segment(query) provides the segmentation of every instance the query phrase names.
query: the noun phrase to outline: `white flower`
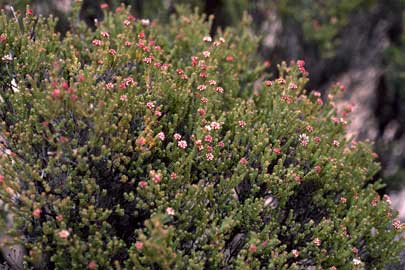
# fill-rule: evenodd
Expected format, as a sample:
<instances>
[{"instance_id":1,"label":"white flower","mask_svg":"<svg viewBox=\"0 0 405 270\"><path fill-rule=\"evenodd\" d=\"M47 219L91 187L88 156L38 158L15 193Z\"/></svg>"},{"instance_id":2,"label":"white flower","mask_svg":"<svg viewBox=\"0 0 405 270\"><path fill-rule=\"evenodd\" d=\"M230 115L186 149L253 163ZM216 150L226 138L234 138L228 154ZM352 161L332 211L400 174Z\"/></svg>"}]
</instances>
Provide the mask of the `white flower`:
<instances>
[{"instance_id":1,"label":"white flower","mask_svg":"<svg viewBox=\"0 0 405 270\"><path fill-rule=\"evenodd\" d=\"M7 54L3 56L2 59L3 61L8 62L13 60L13 56L11 54Z\"/></svg>"},{"instance_id":2,"label":"white flower","mask_svg":"<svg viewBox=\"0 0 405 270\"><path fill-rule=\"evenodd\" d=\"M211 42L212 40L213 39L209 36L205 36L203 39L204 42Z\"/></svg>"},{"instance_id":3,"label":"white flower","mask_svg":"<svg viewBox=\"0 0 405 270\"><path fill-rule=\"evenodd\" d=\"M176 215L175 214L175 212L173 208L169 207L167 208L166 209L166 214L172 216Z\"/></svg>"},{"instance_id":4,"label":"white flower","mask_svg":"<svg viewBox=\"0 0 405 270\"><path fill-rule=\"evenodd\" d=\"M307 145L309 141L309 137L304 133L304 134L299 135L299 140L301 145L306 146L307 146Z\"/></svg>"},{"instance_id":5,"label":"white flower","mask_svg":"<svg viewBox=\"0 0 405 270\"><path fill-rule=\"evenodd\" d=\"M209 51L205 51L201 54L205 55L203 56L207 58L210 56L210 52Z\"/></svg>"},{"instance_id":6,"label":"white flower","mask_svg":"<svg viewBox=\"0 0 405 270\"><path fill-rule=\"evenodd\" d=\"M353 260L353 264L355 265L359 265L363 262L359 259L355 258Z\"/></svg>"},{"instance_id":7,"label":"white flower","mask_svg":"<svg viewBox=\"0 0 405 270\"><path fill-rule=\"evenodd\" d=\"M143 26L148 26L150 24L150 20L148 19L143 19L142 18L141 23Z\"/></svg>"}]
</instances>

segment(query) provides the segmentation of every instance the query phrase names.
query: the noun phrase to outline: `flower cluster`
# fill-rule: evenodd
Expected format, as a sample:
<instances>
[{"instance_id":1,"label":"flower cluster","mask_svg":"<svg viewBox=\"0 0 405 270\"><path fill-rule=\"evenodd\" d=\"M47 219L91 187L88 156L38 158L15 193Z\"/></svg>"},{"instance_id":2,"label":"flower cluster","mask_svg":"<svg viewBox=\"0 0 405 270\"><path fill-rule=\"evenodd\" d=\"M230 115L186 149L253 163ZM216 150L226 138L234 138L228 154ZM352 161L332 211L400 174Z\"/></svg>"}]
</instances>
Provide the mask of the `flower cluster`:
<instances>
[{"instance_id":1,"label":"flower cluster","mask_svg":"<svg viewBox=\"0 0 405 270\"><path fill-rule=\"evenodd\" d=\"M94 33L73 22L71 32L62 40L57 34L51 35L54 21L20 15L20 21L9 19L3 10L0 16L0 55L8 55L12 47L12 59L1 65L0 110L0 132L6 139L8 148L0 157L0 194L13 218L14 226L4 232L24 244L26 265L31 269L41 265L45 269L236 269L299 269L305 265L321 269L352 269L353 265L379 270L399 253L400 245L393 240L403 227L396 218L388 197L380 198L375 189L380 186L369 181L379 169L368 143L349 143L345 138L346 114L338 114L333 106L333 99L322 100L317 92L306 94L307 72L302 61L279 65L279 78L270 78L256 53L257 40L248 29L232 29L210 36L210 21L180 8L168 24L146 19L137 19L122 6L112 13L104 3L105 21L97 23ZM336 96L342 91L340 85L329 94ZM35 39L30 39L30 30L35 28ZM261 86L256 83L259 78L267 78ZM23 31L23 35L14 35L15 28Z\"/></svg>"}]
</instances>

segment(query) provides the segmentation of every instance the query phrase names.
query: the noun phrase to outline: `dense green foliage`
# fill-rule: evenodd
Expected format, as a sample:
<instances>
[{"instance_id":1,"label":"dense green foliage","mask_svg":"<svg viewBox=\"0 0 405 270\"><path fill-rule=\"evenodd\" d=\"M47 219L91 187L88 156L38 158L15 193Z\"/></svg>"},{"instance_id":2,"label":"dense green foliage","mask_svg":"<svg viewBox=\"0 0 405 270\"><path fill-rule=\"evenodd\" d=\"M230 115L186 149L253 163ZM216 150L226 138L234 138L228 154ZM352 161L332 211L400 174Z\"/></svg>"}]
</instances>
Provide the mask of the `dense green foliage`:
<instances>
[{"instance_id":1,"label":"dense green foliage","mask_svg":"<svg viewBox=\"0 0 405 270\"><path fill-rule=\"evenodd\" d=\"M334 109L334 96L344 88L337 84L326 99L316 92L306 93L307 72L302 61L280 64L280 77L272 80L256 57L257 39L247 30L248 18L244 19L239 27L220 32L213 38L209 36L210 24L204 17L180 9L167 25L136 19L122 6L113 13L108 13L92 32L72 14L72 28L63 40L54 31L55 21L29 15L17 17L0 14L0 55L2 59L0 70L0 131L9 149L0 158L0 194L9 212L14 214L14 226L7 233L25 246L27 268L51 269L306 269L311 265L319 269L381 269L395 259L403 245L393 238L402 230L386 196L382 201L375 190L381 185L369 182L379 169L369 144L353 142L345 138L346 119ZM79 0L72 13L77 14Z\"/></svg>"}]
</instances>

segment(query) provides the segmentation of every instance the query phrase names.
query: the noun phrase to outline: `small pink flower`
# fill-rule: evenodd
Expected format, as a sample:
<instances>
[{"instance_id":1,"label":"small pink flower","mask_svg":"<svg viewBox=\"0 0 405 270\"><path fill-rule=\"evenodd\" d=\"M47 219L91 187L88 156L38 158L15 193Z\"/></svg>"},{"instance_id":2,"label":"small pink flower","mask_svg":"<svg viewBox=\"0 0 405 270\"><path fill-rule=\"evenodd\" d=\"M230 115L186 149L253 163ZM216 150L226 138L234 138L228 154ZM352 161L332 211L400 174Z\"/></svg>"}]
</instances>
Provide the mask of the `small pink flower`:
<instances>
[{"instance_id":1,"label":"small pink flower","mask_svg":"<svg viewBox=\"0 0 405 270\"><path fill-rule=\"evenodd\" d=\"M61 91L58 89L54 89L51 94L52 97L55 98L55 99L60 97L61 95Z\"/></svg>"},{"instance_id":2,"label":"small pink flower","mask_svg":"<svg viewBox=\"0 0 405 270\"><path fill-rule=\"evenodd\" d=\"M212 123L210 124L213 129L215 130L219 130L221 126L218 122L212 121L214 122L210 122Z\"/></svg>"},{"instance_id":3,"label":"small pink flower","mask_svg":"<svg viewBox=\"0 0 405 270\"><path fill-rule=\"evenodd\" d=\"M279 148L274 148L273 151L276 155L280 155L281 153L281 149Z\"/></svg>"},{"instance_id":4,"label":"small pink flower","mask_svg":"<svg viewBox=\"0 0 405 270\"><path fill-rule=\"evenodd\" d=\"M204 141L210 143L214 140L213 139L211 135L207 135L204 137Z\"/></svg>"},{"instance_id":5,"label":"small pink flower","mask_svg":"<svg viewBox=\"0 0 405 270\"><path fill-rule=\"evenodd\" d=\"M352 250L353 253L358 254L359 250L355 247L353 247Z\"/></svg>"},{"instance_id":6,"label":"small pink flower","mask_svg":"<svg viewBox=\"0 0 405 270\"><path fill-rule=\"evenodd\" d=\"M93 45L96 46L101 46L102 45L102 41L98 39L94 39L92 42Z\"/></svg>"},{"instance_id":7,"label":"small pink flower","mask_svg":"<svg viewBox=\"0 0 405 270\"><path fill-rule=\"evenodd\" d=\"M314 167L314 170L319 174L321 171L321 166L317 165Z\"/></svg>"},{"instance_id":8,"label":"small pink flower","mask_svg":"<svg viewBox=\"0 0 405 270\"><path fill-rule=\"evenodd\" d=\"M206 159L209 161L213 160L214 156L212 153L207 153L206 155Z\"/></svg>"},{"instance_id":9,"label":"small pink flower","mask_svg":"<svg viewBox=\"0 0 405 270\"><path fill-rule=\"evenodd\" d=\"M336 266L332 266L331 268L330 266L330 270L337 270Z\"/></svg>"},{"instance_id":10,"label":"small pink flower","mask_svg":"<svg viewBox=\"0 0 405 270\"><path fill-rule=\"evenodd\" d=\"M317 144L318 143L321 141L320 137L316 136L315 135L314 140Z\"/></svg>"},{"instance_id":11,"label":"small pink flower","mask_svg":"<svg viewBox=\"0 0 405 270\"><path fill-rule=\"evenodd\" d=\"M222 148L225 146L223 141L219 141L217 145Z\"/></svg>"},{"instance_id":12,"label":"small pink flower","mask_svg":"<svg viewBox=\"0 0 405 270\"><path fill-rule=\"evenodd\" d=\"M239 126L243 128L244 126L245 128L246 122L242 120L241 120L239 121L238 122Z\"/></svg>"},{"instance_id":13,"label":"small pink flower","mask_svg":"<svg viewBox=\"0 0 405 270\"><path fill-rule=\"evenodd\" d=\"M317 104L319 105L323 105L323 100L320 98L317 99Z\"/></svg>"},{"instance_id":14,"label":"small pink flower","mask_svg":"<svg viewBox=\"0 0 405 270\"><path fill-rule=\"evenodd\" d=\"M8 39L7 38L6 34L2 33L0 36L0 42L4 42Z\"/></svg>"},{"instance_id":15,"label":"small pink flower","mask_svg":"<svg viewBox=\"0 0 405 270\"><path fill-rule=\"evenodd\" d=\"M139 241L136 241L135 246L137 250L141 250L143 247L143 243Z\"/></svg>"},{"instance_id":16,"label":"small pink flower","mask_svg":"<svg viewBox=\"0 0 405 270\"><path fill-rule=\"evenodd\" d=\"M266 86L269 87L273 85L271 84L273 84L271 80L266 80L265 83Z\"/></svg>"},{"instance_id":17,"label":"small pink flower","mask_svg":"<svg viewBox=\"0 0 405 270\"><path fill-rule=\"evenodd\" d=\"M297 89L298 88L296 84L292 82L291 82L288 87L288 89Z\"/></svg>"},{"instance_id":18,"label":"small pink flower","mask_svg":"<svg viewBox=\"0 0 405 270\"><path fill-rule=\"evenodd\" d=\"M123 24L126 26L128 26L132 23L128 20L124 20Z\"/></svg>"},{"instance_id":19,"label":"small pink flower","mask_svg":"<svg viewBox=\"0 0 405 270\"><path fill-rule=\"evenodd\" d=\"M118 53L113 49L109 49L109 53L110 55L114 56Z\"/></svg>"},{"instance_id":20,"label":"small pink flower","mask_svg":"<svg viewBox=\"0 0 405 270\"><path fill-rule=\"evenodd\" d=\"M308 72L306 71L304 66L305 64L306 63L302 60L298 60L297 63L298 68L301 73L305 76L308 76Z\"/></svg>"},{"instance_id":21,"label":"small pink flower","mask_svg":"<svg viewBox=\"0 0 405 270\"><path fill-rule=\"evenodd\" d=\"M102 37L103 36L105 38L109 38L110 34L107 32L102 32L100 33Z\"/></svg>"},{"instance_id":22,"label":"small pink flower","mask_svg":"<svg viewBox=\"0 0 405 270\"><path fill-rule=\"evenodd\" d=\"M212 85L216 85L217 84L215 80L209 80L209 84Z\"/></svg>"},{"instance_id":23,"label":"small pink flower","mask_svg":"<svg viewBox=\"0 0 405 270\"><path fill-rule=\"evenodd\" d=\"M309 126L306 126L306 130L310 133L314 132L313 131L313 127L311 125L307 125Z\"/></svg>"},{"instance_id":24,"label":"small pink flower","mask_svg":"<svg viewBox=\"0 0 405 270\"><path fill-rule=\"evenodd\" d=\"M253 253L257 251L257 246L253 244L252 243L249 247L249 251Z\"/></svg>"},{"instance_id":25,"label":"small pink flower","mask_svg":"<svg viewBox=\"0 0 405 270\"><path fill-rule=\"evenodd\" d=\"M137 145L142 146L146 144L146 139L143 137L139 137L136 141L136 143Z\"/></svg>"},{"instance_id":26,"label":"small pink flower","mask_svg":"<svg viewBox=\"0 0 405 270\"><path fill-rule=\"evenodd\" d=\"M223 93L224 91L225 90L221 87L220 86L216 87L216 92L219 93Z\"/></svg>"},{"instance_id":27,"label":"small pink flower","mask_svg":"<svg viewBox=\"0 0 405 270\"><path fill-rule=\"evenodd\" d=\"M164 132L159 132L157 135L160 140L163 141L165 140L165 136Z\"/></svg>"},{"instance_id":28,"label":"small pink flower","mask_svg":"<svg viewBox=\"0 0 405 270\"><path fill-rule=\"evenodd\" d=\"M172 180L176 180L177 178L177 174L174 172L172 172L170 176Z\"/></svg>"},{"instance_id":29,"label":"small pink flower","mask_svg":"<svg viewBox=\"0 0 405 270\"><path fill-rule=\"evenodd\" d=\"M56 220L60 222L63 221L63 216L61 215L57 215L56 218Z\"/></svg>"},{"instance_id":30,"label":"small pink flower","mask_svg":"<svg viewBox=\"0 0 405 270\"><path fill-rule=\"evenodd\" d=\"M126 86L132 85L135 84L135 80L131 77L128 77L123 80L123 81Z\"/></svg>"},{"instance_id":31,"label":"small pink flower","mask_svg":"<svg viewBox=\"0 0 405 270\"><path fill-rule=\"evenodd\" d=\"M213 39L209 36L205 36L203 39L204 42L211 42L212 40Z\"/></svg>"},{"instance_id":32,"label":"small pink flower","mask_svg":"<svg viewBox=\"0 0 405 270\"><path fill-rule=\"evenodd\" d=\"M205 111L204 109L200 108L196 111L201 115L199 116L204 116L206 112Z\"/></svg>"},{"instance_id":33,"label":"small pink flower","mask_svg":"<svg viewBox=\"0 0 405 270\"><path fill-rule=\"evenodd\" d=\"M385 194L383 197L383 198L390 206L392 203L392 202L389 195Z\"/></svg>"},{"instance_id":34,"label":"small pink flower","mask_svg":"<svg viewBox=\"0 0 405 270\"><path fill-rule=\"evenodd\" d=\"M294 179L296 183L300 184L301 182L301 177L297 175L297 177L296 175Z\"/></svg>"},{"instance_id":35,"label":"small pink flower","mask_svg":"<svg viewBox=\"0 0 405 270\"><path fill-rule=\"evenodd\" d=\"M0 174L0 184L3 183L4 179L4 176Z\"/></svg>"},{"instance_id":36,"label":"small pink flower","mask_svg":"<svg viewBox=\"0 0 405 270\"><path fill-rule=\"evenodd\" d=\"M176 139L175 140L179 141L180 140L182 136L180 134L176 133L172 136Z\"/></svg>"},{"instance_id":37,"label":"small pink flower","mask_svg":"<svg viewBox=\"0 0 405 270\"><path fill-rule=\"evenodd\" d=\"M316 97L321 97L321 93L318 91L313 91L313 95Z\"/></svg>"},{"instance_id":38,"label":"small pink flower","mask_svg":"<svg viewBox=\"0 0 405 270\"><path fill-rule=\"evenodd\" d=\"M345 204L347 202L347 198L343 197L341 197L340 200L341 203Z\"/></svg>"},{"instance_id":39,"label":"small pink flower","mask_svg":"<svg viewBox=\"0 0 405 270\"><path fill-rule=\"evenodd\" d=\"M101 9L106 9L110 6L106 3L102 3L100 6Z\"/></svg>"},{"instance_id":40,"label":"small pink flower","mask_svg":"<svg viewBox=\"0 0 405 270\"><path fill-rule=\"evenodd\" d=\"M192 62L192 66L196 66L198 63L198 57L194 56L191 57Z\"/></svg>"},{"instance_id":41,"label":"small pink flower","mask_svg":"<svg viewBox=\"0 0 405 270\"><path fill-rule=\"evenodd\" d=\"M34 209L32 213L34 217L39 218L41 214L41 210L37 208L38 209Z\"/></svg>"},{"instance_id":42,"label":"small pink flower","mask_svg":"<svg viewBox=\"0 0 405 270\"><path fill-rule=\"evenodd\" d=\"M299 67L303 67L305 65L305 61L303 60L297 60L297 66Z\"/></svg>"},{"instance_id":43,"label":"small pink flower","mask_svg":"<svg viewBox=\"0 0 405 270\"><path fill-rule=\"evenodd\" d=\"M202 146L202 141L201 140L197 140L196 142L195 140L195 145L197 146L199 151L203 150L204 148L203 144Z\"/></svg>"},{"instance_id":44,"label":"small pink flower","mask_svg":"<svg viewBox=\"0 0 405 270\"><path fill-rule=\"evenodd\" d=\"M62 230L58 232L58 236L63 239L67 239L68 238L70 234L69 231L66 230Z\"/></svg>"},{"instance_id":45,"label":"small pink flower","mask_svg":"<svg viewBox=\"0 0 405 270\"><path fill-rule=\"evenodd\" d=\"M292 253L294 257L298 257L299 255L299 251L295 249L294 250L293 248Z\"/></svg>"},{"instance_id":46,"label":"small pink flower","mask_svg":"<svg viewBox=\"0 0 405 270\"><path fill-rule=\"evenodd\" d=\"M376 207L379 201L379 197L374 198L371 202L371 205L375 207L375 205Z\"/></svg>"},{"instance_id":47,"label":"small pink flower","mask_svg":"<svg viewBox=\"0 0 405 270\"><path fill-rule=\"evenodd\" d=\"M161 177L158 173L154 173L156 174L153 174L153 179L154 183L158 184L159 183L161 182Z\"/></svg>"},{"instance_id":48,"label":"small pink flower","mask_svg":"<svg viewBox=\"0 0 405 270\"><path fill-rule=\"evenodd\" d=\"M395 219L394 219L392 224L395 229L400 229L401 227L401 221L397 218Z\"/></svg>"},{"instance_id":49,"label":"small pink flower","mask_svg":"<svg viewBox=\"0 0 405 270\"><path fill-rule=\"evenodd\" d=\"M183 149L185 149L187 146L187 142L184 140L182 140L178 142L178 146Z\"/></svg>"},{"instance_id":50,"label":"small pink flower","mask_svg":"<svg viewBox=\"0 0 405 270\"><path fill-rule=\"evenodd\" d=\"M88 269L93 269L91 270L97 269L97 265L94 261L90 261L88 264Z\"/></svg>"},{"instance_id":51,"label":"small pink flower","mask_svg":"<svg viewBox=\"0 0 405 270\"><path fill-rule=\"evenodd\" d=\"M301 145L303 146L307 146L309 141L309 137L304 133L304 134L299 135L299 140Z\"/></svg>"},{"instance_id":52,"label":"small pink flower","mask_svg":"<svg viewBox=\"0 0 405 270\"><path fill-rule=\"evenodd\" d=\"M319 247L321 244L321 240L319 238L315 238L313 242L314 242L315 245Z\"/></svg>"},{"instance_id":53,"label":"small pink flower","mask_svg":"<svg viewBox=\"0 0 405 270\"><path fill-rule=\"evenodd\" d=\"M175 214L175 212L173 208L169 207L167 208L166 209L166 214L172 216L176 215Z\"/></svg>"},{"instance_id":54,"label":"small pink flower","mask_svg":"<svg viewBox=\"0 0 405 270\"><path fill-rule=\"evenodd\" d=\"M113 89L114 88L114 84L110 82L111 83L107 83L106 86L107 89Z\"/></svg>"},{"instance_id":55,"label":"small pink flower","mask_svg":"<svg viewBox=\"0 0 405 270\"><path fill-rule=\"evenodd\" d=\"M151 57L145 57L143 61L147 64L153 63L152 62L153 58Z\"/></svg>"},{"instance_id":56,"label":"small pink flower","mask_svg":"<svg viewBox=\"0 0 405 270\"><path fill-rule=\"evenodd\" d=\"M145 33L141 31L138 35L139 40L140 39L144 39L145 37Z\"/></svg>"},{"instance_id":57,"label":"small pink flower","mask_svg":"<svg viewBox=\"0 0 405 270\"><path fill-rule=\"evenodd\" d=\"M243 157L243 158L240 159L239 163L245 165L249 162L248 161L247 159Z\"/></svg>"},{"instance_id":58,"label":"small pink flower","mask_svg":"<svg viewBox=\"0 0 405 270\"><path fill-rule=\"evenodd\" d=\"M208 58L210 56L210 52L209 51L205 51L202 53L204 57Z\"/></svg>"},{"instance_id":59,"label":"small pink flower","mask_svg":"<svg viewBox=\"0 0 405 270\"><path fill-rule=\"evenodd\" d=\"M199 65L202 71L205 71L207 69L207 65L206 65L204 60L200 60L199 63Z\"/></svg>"},{"instance_id":60,"label":"small pink flower","mask_svg":"<svg viewBox=\"0 0 405 270\"><path fill-rule=\"evenodd\" d=\"M70 99L73 101L77 101L78 97L78 96L74 94L70 96Z\"/></svg>"},{"instance_id":61,"label":"small pink flower","mask_svg":"<svg viewBox=\"0 0 405 270\"><path fill-rule=\"evenodd\" d=\"M160 69L163 71L166 71L169 67L170 65L166 63L165 63L163 64L162 65Z\"/></svg>"},{"instance_id":62,"label":"small pink flower","mask_svg":"<svg viewBox=\"0 0 405 270\"><path fill-rule=\"evenodd\" d=\"M121 95L120 98L121 101L128 101L128 99L127 95Z\"/></svg>"},{"instance_id":63,"label":"small pink flower","mask_svg":"<svg viewBox=\"0 0 405 270\"><path fill-rule=\"evenodd\" d=\"M147 102L146 105L146 107L150 110L151 110L156 106L151 102Z\"/></svg>"},{"instance_id":64,"label":"small pink flower","mask_svg":"<svg viewBox=\"0 0 405 270\"><path fill-rule=\"evenodd\" d=\"M138 185L142 188L144 188L149 184L145 181L140 181Z\"/></svg>"},{"instance_id":65,"label":"small pink flower","mask_svg":"<svg viewBox=\"0 0 405 270\"><path fill-rule=\"evenodd\" d=\"M132 42L128 41L125 41L124 44L125 47L129 47L132 46Z\"/></svg>"},{"instance_id":66,"label":"small pink flower","mask_svg":"<svg viewBox=\"0 0 405 270\"><path fill-rule=\"evenodd\" d=\"M339 147L340 143L339 141L335 140L333 140L333 146L338 147Z\"/></svg>"},{"instance_id":67,"label":"small pink flower","mask_svg":"<svg viewBox=\"0 0 405 270\"><path fill-rule=\"evenodd\" d=\"M234 61L234 57L232 55L228 55L227 57L226 55L226 61L229 62L233 62Z\"/></svg>"},{"instance_id":68,"label":"small pink flower","mask_svg":"<svg viewBox=\"0 0 405 270\"><path fill-rule=\"evenodd\" d=\"M59 142L63 144L68 142L70 140L68 138L64 136L60 136L59 138Z\"/></svg>"},{"instance_id":69,"label":"small pink flower","mask_svg":"<svg viewBox=\"0 0 405 270\"><path fill-rule=\"evenodd\" d=\"M201 100L201 102L205 104L208 103L208 98L204 97L202 97Z\"/></svg>"},{"instance_id":70,"label":"small pink flower","mask_svg":"<svg viewBox=\"0 0 405 270\"><path fill-rule=\"evenodd\" d=\"M207 88L206 87L205 85L199 85L197 88L198 90L203 91Z\"/></svg>"}]
</instances>

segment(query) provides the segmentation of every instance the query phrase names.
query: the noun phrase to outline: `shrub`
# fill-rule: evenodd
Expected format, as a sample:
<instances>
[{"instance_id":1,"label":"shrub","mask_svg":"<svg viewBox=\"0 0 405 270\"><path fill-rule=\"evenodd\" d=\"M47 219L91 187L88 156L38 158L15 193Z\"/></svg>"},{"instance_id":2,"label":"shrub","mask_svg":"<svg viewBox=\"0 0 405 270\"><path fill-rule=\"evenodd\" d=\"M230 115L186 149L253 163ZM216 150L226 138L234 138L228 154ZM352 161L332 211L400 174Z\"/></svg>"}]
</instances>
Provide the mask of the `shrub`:
<instances>
[{"instance_id":1,"label":"shrub","mask_svg":"<svg viewBox=\"0 0 405 270\"><path fill-rule=\"evenodd\" d=\"M211 21L180 8L168 25L134 19L123 6L114 13L107 13L94 32L76 20L78 0L71 16L72 27L63 40L54 31L55 20L34 17L30 14L13 17L1 12L0 129L8 148L1 157L0 195L13 217L14 226L5 232L26 248L25 264L27 269L359 269L381 269L396 258L403 243L393 239L401 229L387 197L381 201L376 191L381 185L370 181L379 168L368 144L352 142L345 138L346 120L334 109L333 96L343 88L337 84L327 99L322 99L316 91L306 95L307 72L302 61L279 65L280 77L273 80L255 56L257 40L247 29L248 19L244 19L239 28L218 32L215 38L208 37Z\"/></svg>"}]
</instances>

